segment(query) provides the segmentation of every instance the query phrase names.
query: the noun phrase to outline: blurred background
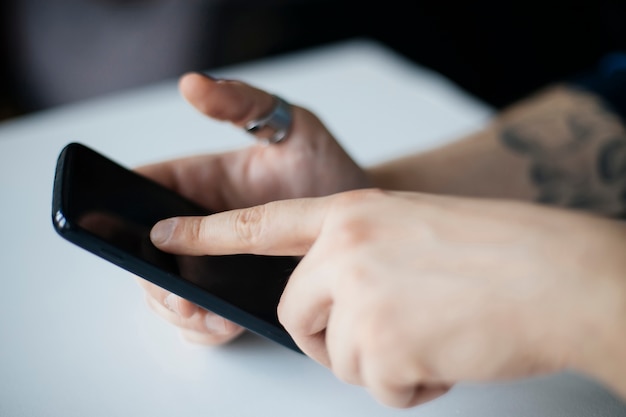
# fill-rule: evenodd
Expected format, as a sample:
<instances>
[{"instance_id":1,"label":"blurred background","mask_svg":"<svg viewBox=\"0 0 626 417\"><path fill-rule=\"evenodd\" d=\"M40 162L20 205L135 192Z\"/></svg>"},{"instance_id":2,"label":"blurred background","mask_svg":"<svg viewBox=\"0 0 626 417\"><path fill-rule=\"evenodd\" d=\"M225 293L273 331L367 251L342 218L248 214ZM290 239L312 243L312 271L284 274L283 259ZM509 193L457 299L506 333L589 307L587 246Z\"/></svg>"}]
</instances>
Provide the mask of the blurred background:
<instances>
[{"instance_id":1,"label":"blurred background","mask_svg":"<svg viewBox=\"0 0 626 417\"><path fill-rule=\"evenodd\" d=\"M604 54L617 49L626 50L626 1L590 0L579 2L556 0L535 1L451 0L433 0L368 2L347 0L3 0L0 6L0 121L37 111L113 92L174 78L189 70L206 70L253 60L355 37L368 37L379 41L417 63L440 72L468 92L496 108L500 108L547 84L567 78L594 66Z\"/></svg>"}]
</instances>

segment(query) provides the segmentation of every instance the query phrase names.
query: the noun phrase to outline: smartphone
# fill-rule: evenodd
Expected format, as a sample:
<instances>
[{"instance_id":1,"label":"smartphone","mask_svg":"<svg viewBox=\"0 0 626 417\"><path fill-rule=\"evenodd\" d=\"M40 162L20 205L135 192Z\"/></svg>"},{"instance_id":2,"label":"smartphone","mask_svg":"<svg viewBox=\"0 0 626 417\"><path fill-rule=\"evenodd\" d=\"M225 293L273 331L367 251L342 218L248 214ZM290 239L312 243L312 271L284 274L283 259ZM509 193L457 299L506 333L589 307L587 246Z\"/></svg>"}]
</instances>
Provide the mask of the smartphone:
<instances>
[{"instance_id":1,"label":"smartphone","mask_svg":"<svg viewBox=\"0 0 626 417\"><path fill-rule=\"evenodd\" d=\"M82 144L70 143L61 151L57 162L53 189L52 210L53 226L60 236L86 250L235 323L297 352L302 353L277 319L277 306L285 286L298 261L296 257L264 256L247 254L218 256L177 256L159 250L150 241L149 234L153 225L161 219L177 216L207 216L211 211L192 202L169 189L118 164Z\"/></svg>"}]
</instances>

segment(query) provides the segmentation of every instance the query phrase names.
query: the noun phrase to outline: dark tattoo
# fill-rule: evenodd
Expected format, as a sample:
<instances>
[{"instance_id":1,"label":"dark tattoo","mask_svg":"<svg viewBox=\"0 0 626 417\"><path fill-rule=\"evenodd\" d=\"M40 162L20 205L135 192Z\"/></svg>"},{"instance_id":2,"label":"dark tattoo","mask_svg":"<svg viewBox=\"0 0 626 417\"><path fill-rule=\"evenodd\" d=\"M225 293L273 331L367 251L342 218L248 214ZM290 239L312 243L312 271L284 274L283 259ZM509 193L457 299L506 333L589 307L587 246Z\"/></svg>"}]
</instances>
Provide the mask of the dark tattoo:
<instances>
[{"instance_id":1,"label":"dark tattoo","mask_svg":"<svg viewBox=\"0 0 626 417\"><path fill-rule=\"evenodd\" d=\"M609 140L603 147L599 156L599 172L602 178L606 183L610 184L618 182L626 176L626 140L622 137L617 137Z\"/></svg>"},{"instance_id":2,"label":"dark tattoo","mask_svg":"<svg viewBox=\"0 0 626 417\"><path fill-rule=\"evenodd\" d=\"M626 212L626 133L623 125L615 115L587 94L573 92L572 97L566 106L546 106L539 114L514 123L505 124L500 131L500 137L503 144L512 151L528 156L531 164L529 174L532 183L536 185L538 193L537 201L544 203L588 210L611 215L621 215Z\"/></svg>"}]
</instances>

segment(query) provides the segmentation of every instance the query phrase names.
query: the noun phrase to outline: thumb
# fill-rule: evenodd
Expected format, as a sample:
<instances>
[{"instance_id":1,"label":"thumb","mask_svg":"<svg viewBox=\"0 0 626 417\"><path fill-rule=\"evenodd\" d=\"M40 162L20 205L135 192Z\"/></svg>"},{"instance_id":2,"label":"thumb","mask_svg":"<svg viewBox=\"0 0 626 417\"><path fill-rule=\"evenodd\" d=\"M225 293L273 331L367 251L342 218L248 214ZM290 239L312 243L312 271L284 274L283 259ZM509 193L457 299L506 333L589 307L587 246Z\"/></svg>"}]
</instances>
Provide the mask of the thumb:
<instances>
[{"instance_id":1,"label":"thumb","mask_svg":"<svg viewBox=\"0 0 626 417\"><path fill-rule=\"evenodd\" d=\"M300 256L305 254L319 235L329 204L330 197L284 200L243 209L222 212L204 217L179 217L162 220L153 227L150 236L153 243L160 249L171 253L190 255L222 255L247 253L265 255Z\"/></svg>"},{"instance_id":2,"label":"thumb","mask_svg":"<svg viewBox=\"0 0 626 417\"><path fill-rule=\"evenodd\" d=\"M241 127L251 120L257 119L269 113L274 105L274 99L271 94L242 82L226 80L216 80L199 73L189 73L180 78L179 88L184 98L198 110L209 117L219 120L228 121Z\"/></svg>"}]
</instances>

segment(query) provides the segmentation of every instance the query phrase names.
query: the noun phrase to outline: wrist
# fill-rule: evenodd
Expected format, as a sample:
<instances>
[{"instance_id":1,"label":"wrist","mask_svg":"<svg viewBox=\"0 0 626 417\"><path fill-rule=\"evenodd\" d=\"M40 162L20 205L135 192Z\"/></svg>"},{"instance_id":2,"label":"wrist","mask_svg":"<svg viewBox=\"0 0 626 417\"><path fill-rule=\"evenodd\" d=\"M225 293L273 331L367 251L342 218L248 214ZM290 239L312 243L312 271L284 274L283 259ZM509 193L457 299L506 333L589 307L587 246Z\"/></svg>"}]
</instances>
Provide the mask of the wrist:
<instances>
[{"instance_id":1,"label":"wrist","mask_svg":"<svg viewBox=\"0 0 626 417\"><path fill-rule=\"evenodd\" d=\"M501 143L498 137L498 125L494 122L482 130L452 143L418 154L390 161L370 167L367 172L374 185L380 188L438 194L474 197L508 198L523 200L534 200L535 191L526 173L528 169L528 161L518 155L507 150Z\"/></svg>"}]
</instances>

